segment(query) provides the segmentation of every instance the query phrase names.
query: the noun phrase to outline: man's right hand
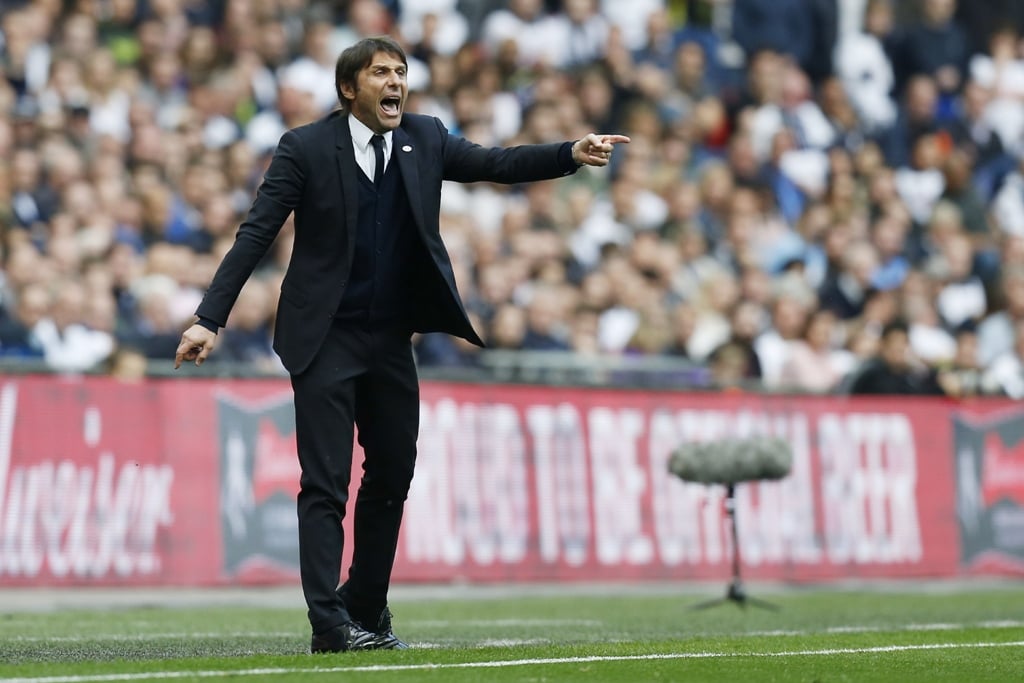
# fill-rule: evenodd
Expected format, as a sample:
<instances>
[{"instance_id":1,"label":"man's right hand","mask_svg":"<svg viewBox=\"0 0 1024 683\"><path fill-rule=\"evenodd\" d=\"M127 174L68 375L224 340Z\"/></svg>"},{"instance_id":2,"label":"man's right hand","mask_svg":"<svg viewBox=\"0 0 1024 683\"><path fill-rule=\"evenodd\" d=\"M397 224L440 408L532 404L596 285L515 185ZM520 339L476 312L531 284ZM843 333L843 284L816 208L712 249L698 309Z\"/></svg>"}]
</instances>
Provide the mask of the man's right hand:
<instances>
[{"instance_id":1,"label":"man's right hand","mask_svg":"<svg viewBox=\"0 0 1024 683\"><path fill-rule=\"evenodd\" d=\"M192 324L183 334L175 355L175 369L179 368L183 361L194 361L197 366L203 363L215 347L217 334L210 330L198 324Z\"/></svg>"}]
</instances>

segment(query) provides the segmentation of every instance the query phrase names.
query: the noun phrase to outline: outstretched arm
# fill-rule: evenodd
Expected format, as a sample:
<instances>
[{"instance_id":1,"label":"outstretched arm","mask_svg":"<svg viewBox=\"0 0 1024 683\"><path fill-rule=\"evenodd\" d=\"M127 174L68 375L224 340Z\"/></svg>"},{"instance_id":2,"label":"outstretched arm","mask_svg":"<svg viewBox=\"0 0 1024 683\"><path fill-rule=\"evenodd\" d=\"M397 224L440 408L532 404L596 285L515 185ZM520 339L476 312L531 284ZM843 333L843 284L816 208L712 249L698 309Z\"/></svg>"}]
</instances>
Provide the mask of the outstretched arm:
<instances>
[{"instance_id":1,"label":"outstretched arm","mask_svg":"<svg viewBox=\"0 0 1024 683\"><path fill-rule=\"evenodd\" d=\"M629 138L622 135L592 133L574 142L526 144L509 147L484 147L459 136L450 134L439 119L432 119L440 134L443 179L464 183L484 181L511 184L551 179L571 175L582 165L607 166L616 143L629 143Z\"/></svg>"},{"instance_id":2,"label":"outstretched arm","mask_svg":"<svg viewBox=\"0 0 1024 683\"><path fill-rule=\"evenodd\" d=\"M591 133L573 144L572 151L572 158L578 165L603 166L608 164L615 145L621 143L630 143L630 138L626 136L613 134L612 135Z\"/></svg>"}]
</instances>

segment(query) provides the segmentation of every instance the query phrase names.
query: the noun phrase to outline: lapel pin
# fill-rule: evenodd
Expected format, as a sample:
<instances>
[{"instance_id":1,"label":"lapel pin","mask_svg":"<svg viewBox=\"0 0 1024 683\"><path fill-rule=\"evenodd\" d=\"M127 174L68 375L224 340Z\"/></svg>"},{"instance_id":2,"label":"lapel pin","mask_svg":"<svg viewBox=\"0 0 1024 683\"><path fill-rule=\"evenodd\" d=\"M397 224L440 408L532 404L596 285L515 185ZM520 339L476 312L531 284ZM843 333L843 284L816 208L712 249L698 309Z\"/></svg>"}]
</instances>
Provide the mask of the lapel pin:
<instances>
[{"instance_id":1,"label":"lapel pin","mask_svg":"<svg viewBox=\"0 0 1024 683\"><path fill-rule=\"evenodd\" d=\"M412 151L412 147L408 145L406 145L402 147L402 151L405 152L410 152Z\"/></svg>"}]
</instances>

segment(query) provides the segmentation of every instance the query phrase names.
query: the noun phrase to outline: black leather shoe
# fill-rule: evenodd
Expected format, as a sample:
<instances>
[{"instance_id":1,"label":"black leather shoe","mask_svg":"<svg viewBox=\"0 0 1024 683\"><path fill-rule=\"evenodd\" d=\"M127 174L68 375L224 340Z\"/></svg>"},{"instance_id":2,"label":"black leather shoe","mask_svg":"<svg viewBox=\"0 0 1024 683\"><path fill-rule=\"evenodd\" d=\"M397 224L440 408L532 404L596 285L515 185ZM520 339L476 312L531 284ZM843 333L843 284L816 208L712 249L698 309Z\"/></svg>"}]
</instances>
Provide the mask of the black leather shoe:
<instances>
[{"instance_id":1,"label":"black leather shoe","mask_svg":"<svg viewBox=\"0 0 1024 683\"><path fill-rule=\"evenodd\" d=\"M346 593L344 585L338 587L336 592L339 598L346 606L356 622L378 636L381 640L378 649L409 649L409 645L394 635L392 628L392 614L386 605L375 620L364 612L355 612L356 603Z\"/></svg>"},{"instance_id":2,"label":"black leather shoe","mask_svg":"<svg viewBox=\"0 0 1024 683\"><path fill-rule=\"evenodd\" d=\"M370 628L371 632L377 635L380 640L379 649L408 649L408 645L394 634L392 628L392 614L386 606L381 613L375 625L365 624Z\"/></svg>"},{"instance_id":3,"label":"black leather shoe","mask_svg":"<svg viewBox=\"0 0 1024 683\"><path fill-rule=\"evenodd\" d=\"M392 647L384 644L384 639L380 636L365 629L353 621L349 621L320 634L313 633L311 644L311 653L329 653L351 651L370 650Z\"/></svg>"}]
</instances>

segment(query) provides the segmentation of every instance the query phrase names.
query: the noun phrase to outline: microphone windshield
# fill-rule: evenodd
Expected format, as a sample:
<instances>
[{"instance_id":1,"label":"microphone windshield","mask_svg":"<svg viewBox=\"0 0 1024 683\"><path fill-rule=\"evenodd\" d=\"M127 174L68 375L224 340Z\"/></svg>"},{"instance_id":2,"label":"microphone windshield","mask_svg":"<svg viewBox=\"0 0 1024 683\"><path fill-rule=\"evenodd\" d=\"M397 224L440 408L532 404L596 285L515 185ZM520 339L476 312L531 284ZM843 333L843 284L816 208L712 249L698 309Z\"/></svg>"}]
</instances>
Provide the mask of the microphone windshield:
<instances>
[{"instance_id":1,"label":"microphone windshield","mask_svg":"<svg viewBox=\"0 0 1024 683\"><path fill-rule=\"evenodd\" d=\"M773 437L758 436L742 439L736 438L699 442L686 443L672 453L669 462L669 471L686 481L710 484L714 483L725 484L747 481L780 479L788 475L792 466L792 449L786 440Z\"/></svg>"}]
</instances>

